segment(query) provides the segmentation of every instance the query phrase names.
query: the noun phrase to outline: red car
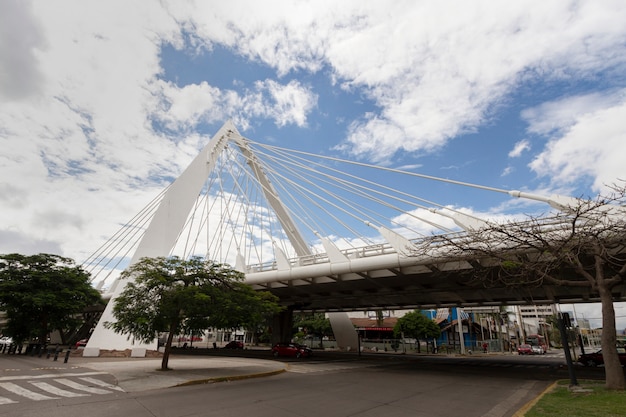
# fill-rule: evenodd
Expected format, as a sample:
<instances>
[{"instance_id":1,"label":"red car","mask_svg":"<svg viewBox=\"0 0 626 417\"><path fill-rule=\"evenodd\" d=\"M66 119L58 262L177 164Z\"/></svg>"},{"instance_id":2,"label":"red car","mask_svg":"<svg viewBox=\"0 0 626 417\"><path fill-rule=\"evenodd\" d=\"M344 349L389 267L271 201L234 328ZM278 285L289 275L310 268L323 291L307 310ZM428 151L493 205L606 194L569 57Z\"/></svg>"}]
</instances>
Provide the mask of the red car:
<instances>
[{"instance_id":1,"label":"red car","mask_svg":"<svg viewBox=\"0 0 626 417\"><path fill-rule=\"evenodd\" d=\"M202 341L203 339L202 337L196 336L189 337L187 336L180 336L182 337L178 337L178 342L191 342Z\"/></svg>"},{"instance_id":2,"label":"red car","mask_svg":"<svg viewBox=\"0 0 626 417\"><path fill-rule=\"evenodd\" d=\"M312 350L305 346L293 343L278 343L272 347L272 353L274 357L284 356L289 357L294 357L298 358L303 357L308 357L312 356Z\"/></svg>"},{"instance_id":3,"label":"red car","mask_svg":"<svg viewBox=\"0 0 626 417\"><path fill-rule=\"evenodd\" d=\"M534 354L532 347L530 344L522 344L518 347L517 351L519 355L530 355Z\"/></svg>"},{"instance_id":4,"label":"red car","mask_svg":"<svg viewBox=\"0 0 626 417\"><path fill-rule=\"evenodd\" d=\"M577 361L586 366L591 366L589 367L604 365L603 355L601 350L591 353L580 355ZM622 347L617 347L617 350L620 362L622 365L626 365L626 348Z\"/></svg>"},{"instance_id":5,"label":"red car","mask_svg":"<svg viewBox=\"0 0 626 417\"><path fill-rule=\"evenodd\" d=\"M244 349L244 343L240 341L232 341L230 342L224 346L224 349Z\"/></svg>"}]
</instances>

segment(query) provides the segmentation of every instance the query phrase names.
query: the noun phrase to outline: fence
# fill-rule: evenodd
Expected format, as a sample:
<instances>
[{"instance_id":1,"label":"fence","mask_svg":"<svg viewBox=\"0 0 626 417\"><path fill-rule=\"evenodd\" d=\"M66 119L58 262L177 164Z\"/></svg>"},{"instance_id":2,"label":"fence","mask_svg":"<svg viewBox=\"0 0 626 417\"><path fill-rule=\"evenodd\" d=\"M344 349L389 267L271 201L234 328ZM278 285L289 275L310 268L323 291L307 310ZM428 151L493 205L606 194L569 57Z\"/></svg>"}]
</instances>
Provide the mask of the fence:
<instances>
[{"instance_id":1,"label":"fence","mask_svg":"<svg viewBox=\"0 0 626 417\"><path fill-rule=\"evenodd\" d=\"M39 344L28 344L28 345L11 343L12 344L3 344L0 348L0 354L15 355L28 355L32 357L36 356L40 358L44 356L44 353L46 359L53 357L53 361L57 361L60 355L64 355L64 363L68 362L71 351L70 347L65 348L57 344L53 347Z\"/></svg>"}]
</instances>

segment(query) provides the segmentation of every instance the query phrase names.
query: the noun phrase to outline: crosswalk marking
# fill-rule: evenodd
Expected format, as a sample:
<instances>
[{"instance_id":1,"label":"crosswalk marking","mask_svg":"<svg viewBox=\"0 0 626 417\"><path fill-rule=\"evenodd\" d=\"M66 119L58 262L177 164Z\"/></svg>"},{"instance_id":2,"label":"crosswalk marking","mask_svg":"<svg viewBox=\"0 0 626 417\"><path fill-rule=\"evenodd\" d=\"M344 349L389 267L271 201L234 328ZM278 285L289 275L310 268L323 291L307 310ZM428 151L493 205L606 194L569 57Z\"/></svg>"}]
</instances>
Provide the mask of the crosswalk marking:
<instances>
[{"instance_id":1,"label":"crosswalk marking","mask_svg":"<svg viewBox=\"0 0 626 417\"><path fill-rule=\"evenodd\" d=\"M72 391L67 391L56 387L46 382L36 382L34 381L30 383L38 388L51 394L56 395L62 397L79 397L88 396L88 394L71 392Z\"/></svg>"},{"instance_id":2,"label":"crosswalk marking","mask_svg":"<svg viewBox=\"0 0 626 417\"><path fill-rule=\"evenodd\" d=\"M93 375L96 373L85 373L81 374L71 374L55 375L56 379L48 376L47 381L42 381L40 376L31 376L29 381L25 381L23 377L12 378L17 382L0 381L0 391L3 390L11 394L33 401L39 401L65 398L86 397L92 395L99 395L112 394L118 391L124 392L125 391L121 388L96 378L84 375ZM0 406L8 404L20 403L21 399L8 396L0 396ZM72 376L74 380L68 377Z\"/></svg>"},{"instance_id":3,"label":"crosswalk marking","mask_svg":"<svg viewBox=\"0 0 626 417\"><path fill-rule=\"evenodd\" d=\"M55 379L54 381L69 387L73 389L90 393L95 394L107 394L111 393L110 391L90 386L86 386L78 383L74 381L67 379L61 378L59 379Z\"/></svg>"},{"instance_id":4,"label":"crosswalk marking","mask_svg":"<svg viewBox=\"0 0 626 417\"><path fill-rule=\"evenodd\" d=\"M15 403L17 402L10 399L5 397L0 397L0 405Z\"/></svg>"},{"instance_id":5,"label":"crosswalk marking","mask_svg":"<svg viewBox=\"0 0 626 417\"><path fill-rule=\"evenodd\" d=\"M0 377L0 381L22 380L44 379L58 377L59 375L58 373L56 374L29 375L20 375ZM104 375L108 373L104 372L101 372L86 372L68 373L64 373L63 376L68 377L85 376L100 375Z\"/></svg>"},{"instance_id":6,"label":"crosswalk marking","mask_svg":"<svg viewBox=\"0 0 626 417\"><path fill-rule=\"evenodd\" d=\"M110 384L107 383L98 379L89 377L85 377L81 378L78 378L82 380L98 386L114 390L121 391L123 392L123 389L117 386Z\"/></svg>"},{"instance_id":7,"label":"crosswalk marking","mask_svg":"<svg viewBox=\"0 0 626 417\"><path fill-rule=\"evenodd\" d=\"M52 397L41 394L24 388L14 383L7 382L5 383L0 383L0 387L8 391L35 401L58 399L58 397Z\"/></svg>"}]
</instances>

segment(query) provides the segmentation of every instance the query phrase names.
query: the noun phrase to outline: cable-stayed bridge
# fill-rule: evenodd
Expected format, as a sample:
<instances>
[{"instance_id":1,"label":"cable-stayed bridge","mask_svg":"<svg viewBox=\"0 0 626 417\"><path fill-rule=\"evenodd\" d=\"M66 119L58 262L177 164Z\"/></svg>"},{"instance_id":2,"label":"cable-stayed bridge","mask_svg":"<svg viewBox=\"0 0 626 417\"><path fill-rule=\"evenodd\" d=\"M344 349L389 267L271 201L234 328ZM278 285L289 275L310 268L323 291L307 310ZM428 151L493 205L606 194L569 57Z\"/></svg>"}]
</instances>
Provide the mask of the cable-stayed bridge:
<instances>
[{"instance_id":1,"label":"cable-stayed bridge","mask_svg":"<svg viewBox=\"0 0 626 417\"><path fill-rule=\"evenodd\" d=\"M547 225L563 221L557 214L578 203L577 199L561 196L544 196L477 185L262 144L241 136L229 121L217 133L183 173L83 264L106 291L107 297L114 299L124 287L116 278L124 268L144 257L177 255L181 257L200 256L219 262L228 263L246 274L246 282L255 288L269 290L279 297L282 304L294 310L335 312L358 310L583 302L598 301L590 289L545 285L531 288L487 287L473 281L471 272L476 260L433 256L444 246L464 237L465 231L480 229L486 220L454 207L455 186L473 190L496 204L518 199L542 203L556 211L545 219ZM103 322L113 320L110 302L87 347L95 349L120 349L130 344L125 335L117 335L104 327ZM443 203L425 197L434 184L444 184ZM340 327L349 327L347 318L338 313L331 316L336 336ZM617 297L623 297L626 287L616 287Z\"/></svg>"}]
</instances>

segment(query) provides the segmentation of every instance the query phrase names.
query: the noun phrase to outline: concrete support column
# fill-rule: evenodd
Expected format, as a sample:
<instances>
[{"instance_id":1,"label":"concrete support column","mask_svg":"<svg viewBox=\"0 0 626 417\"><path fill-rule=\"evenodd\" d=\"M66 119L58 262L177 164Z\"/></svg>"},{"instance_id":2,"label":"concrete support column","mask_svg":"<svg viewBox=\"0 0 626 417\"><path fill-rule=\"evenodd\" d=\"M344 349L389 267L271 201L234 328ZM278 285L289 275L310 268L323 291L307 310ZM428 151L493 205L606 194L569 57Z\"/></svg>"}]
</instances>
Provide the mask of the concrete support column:
<instances>
[{"instance_id":1,"label":"concrete support column","mask_svg":"<svg viewBox=\"0 0 626 417\"><path fill-rule=\"evenodd\" d=\"M288 307L288 308L279 313L273 317L272 322L272 328L271 339L272 345L276 343L283 342L287 342L291 341L292 332L293 326L293 307Z\"/></svg>"},{"instance_id":2,"label":"concrete support column","mask_svg":"<svg viewBox=\"0 0 626 417\"><path fill-rule=\"evenodd\" d=\"M337 344L340 349L356 351L359 347L358 334L347 313L343 312L337 312L333 313L328 313L329 318Z\"/></svg>"}]
</instances>

